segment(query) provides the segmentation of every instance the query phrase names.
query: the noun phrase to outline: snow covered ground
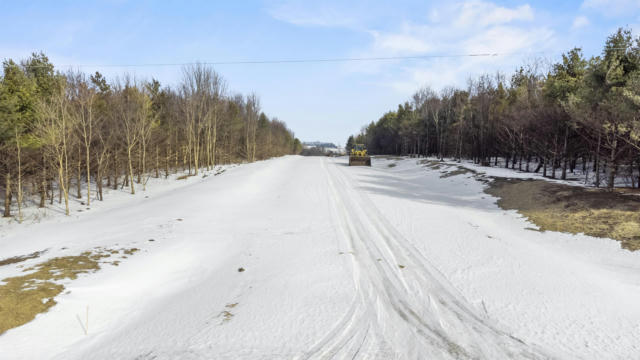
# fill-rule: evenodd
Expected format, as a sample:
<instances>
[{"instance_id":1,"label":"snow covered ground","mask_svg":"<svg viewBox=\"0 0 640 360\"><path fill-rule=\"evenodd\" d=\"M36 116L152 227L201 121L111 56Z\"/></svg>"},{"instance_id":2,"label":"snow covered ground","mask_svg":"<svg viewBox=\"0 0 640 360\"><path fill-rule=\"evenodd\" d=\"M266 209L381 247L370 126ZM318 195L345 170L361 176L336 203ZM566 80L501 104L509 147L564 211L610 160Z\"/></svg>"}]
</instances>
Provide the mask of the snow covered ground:
<instances>
[{"instance_id":1,"label":"snow covered ground","mask_svg":"<svg viewBox=\"0 0 640 360\"><path fill-rule=\"evenodd\" d=\"M640 353L640 254L621 250L618 242L578 235L530 231L532 225L515 212L500 210L492 197L482 192L484 185L466 174L440 179L440 172L420 165L415 159L374 159L372 167L348 167L346 158L331 158L290 156L231 168L223 174L150 188L146 195L114 200L99 211L84 212L79 217L62 221L46 219L40 223L0 227L0 259L49 249L39 258L0 267L0 279L20 274L22 268L56 256L75 255L95 247L136 247L142 250L115 266L106 265L99 271L64 283L68 291L56 298L58 304L31 322L0 335L0 359L169 359L378 358L382 359L537 358L633 359ZM83 316L89 307L89 335L85 334L76 316Z\"/></svg>"}]
</instances>

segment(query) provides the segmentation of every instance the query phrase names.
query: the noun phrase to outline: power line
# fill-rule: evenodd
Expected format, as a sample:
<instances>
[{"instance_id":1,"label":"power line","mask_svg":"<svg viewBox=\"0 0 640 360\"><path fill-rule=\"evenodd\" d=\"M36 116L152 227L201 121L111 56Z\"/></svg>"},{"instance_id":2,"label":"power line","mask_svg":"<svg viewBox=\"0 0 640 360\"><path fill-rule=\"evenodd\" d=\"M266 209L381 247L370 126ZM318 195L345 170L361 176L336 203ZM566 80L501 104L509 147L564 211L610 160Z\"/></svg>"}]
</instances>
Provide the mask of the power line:
<instances>
[{"instance_id":1,"label":"power line","mask_svg":"<svg viewBox=\"0 0 640 360\"><path fill-rule=\"evenodd\" d=\"M497 53L492 53L447 54L421 55L407 56L369 57L322 58L300 59L251 60L240 60L220 61L198 62L161 63L125 64L76 64L58 65L58 67L151 67L180 66L200 64L207 65L237 65L272 64L315 63L327 63L381 61L406 60L418 60L438 58L486 57L494 57L510 55L515 55L518 53ZM540 54L544 52L526 53L529 54Z\"/></svg>"},{"instance_id":2,"label":"power line","mask_svg":"<svg viewBox=\"0 0 640 360\"><path fill-rule=\"evenodd\" d=\"M58 65L59 68L73 68L92 67L96 68L123 67L163 67L193 65L199 64L216 66L217 65L248 65L271 64L317 63L363 62L387 61L402 60L420 60L442 58L486 57L492 57L522 55L533 55L548 54L553 51L538 51L536 52L520 52L502 53L496 52L478 53L456 54L441 54L423 55L405 56L355 57L333 58L317 58L305 59L241 60L194 62L160 63L124 64L74 64ZM629 50L625 48L609 48L612 50ZM38 67L37 65L32 67Z\"/></svg>"}]
</instances>

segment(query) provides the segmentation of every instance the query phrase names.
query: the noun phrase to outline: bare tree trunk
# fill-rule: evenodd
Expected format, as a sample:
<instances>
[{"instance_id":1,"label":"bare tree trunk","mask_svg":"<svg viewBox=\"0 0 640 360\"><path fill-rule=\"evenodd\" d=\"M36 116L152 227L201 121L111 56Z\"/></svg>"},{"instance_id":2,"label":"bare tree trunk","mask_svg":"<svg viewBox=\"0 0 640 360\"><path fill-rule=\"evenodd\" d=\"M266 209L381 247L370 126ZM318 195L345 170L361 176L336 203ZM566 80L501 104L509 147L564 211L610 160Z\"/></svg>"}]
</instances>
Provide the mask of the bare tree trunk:
<instances>
[{"instance_id":1,"label":"bare tree trunk","mask_svg":"<svg viewBox=\"0 0 640 360\"><path fill-rule=\"evenodd\" d=\"M86 167L87 187L87 206L90 206L91 190L91 186L90 165L90 148L89 144L87 144L85 149L86 151L86 155L85 159L86 163Z\"/></svg>"},{"instance_id":2,"label":"bare tree trunk","mask_svg":"<svg viewBox=\"0 0 640 360\"><path fill-rule=\"evenodd\" d=\"M80 146L79 148L78 146L78 153L77 172L77 198L80 199L82 198L81 187L81 159L82 159Z\"/></svg>"},{"instance_id":3,"label":"bare tree trunk","mask_svg":"<svg viewBox=\"0 0 640 360\"><path fill-rule=\"evenodd\" d=\"M67 169L64 152L64 148L61 154L58 155L58 174L60 190L59 192L61 197L63 197L65 202L65 214L68 215L70 214L69 206L68 191L68 186L67 188L68 182L65 178L65 169Z\"/></svg>"},{"instance_id":4,"label":"bare tree trunk","mask_svg":"<svg viewBox=\"0 0 640 360\"><path fill-rule=\"evenodd\" d=\"M16 132L16 145L17 149L18 171L18 187L17 192L18 218L18 222L21 223L23 219L22 214L22 203L23 199L22 182L22 167L21 152L21 148L17 131Z\"/></svg>"},{"instance_id":5,"label":"bare tree trunk","mask_svg":"<svg viewBox=\"0 0 640 360\"><path fill-rule=\"evenodd\" d=\"M615 186L615 178L617 173L617 169L618 167L616 154L617 150L617 134L614 134L610 155L611 169L609 173L608 186L609 190L613 190Z\"/></svg>"},{"instance_id":6,"label":"bare tree trunk","mask_svg":"<svg viewBox=\"0 0 640 360\"><path fill-rule=\"evenodd\" d=\"M169 174L169 164L171 153L171 151L169 147L168 147L166 151L165 166L165 179L168 178Z\"/></svg>"},{"instance_id":7,"label":"bare tree trunk","mask_svg":"<svg viewBox=\"0 0 640 360\"><path fill-rule=\"evenodd\" d=\"M12 198L11 183L11 179L10 172L7 172L5 176L5 195L4 208L4 212L3 216L6 217L11 217L11 206Z\"/></svg>"},{"instance_id":8,"label":"bare tree trunk","mask_svg":"<svg viewBox=\"0 0 640 360\"><path fill-rule=\"evenodd\" d=\"M49 197L50 201L50 205L53 205L54 199L54 198L53 179L49 179L48 183L48 187L50 191L50 195Z\"/></svg>"},{"instance_id":9,"label":"bare tree trunk","mask_svg":"<svg viewBox=\"0 0 640 360\"><path fill-rule=\"evenodd\" d=\"M567 160L568 156L567 151L567 146L569 130L569 126L567 125L566 124L565 132L563 150L563 160L564 158L563 165L561 179L566 181Z\"/></svg>"},{"instance_id":10,"label":"bare tree trunk","mask_svg":"<svg viewBox=\"0 0 640 360\"><path fill-rule=\"evenodd\" d=\"M156 144L155 151L155 178L159 178L159 152L158 147Z\"/></svg>"},{"instance_id":11,"label":"bare tree trunk","mask_svg":"<svg viewBox=\"0 0 640 360\"><path fill-rule=\"evenodd\" d=\"M639 157L637 161L638 167L638 179L637 177L638 188L640 188L640 159Z\"/></svg>"},{"instance_id":12,"label":"bare tree trunk","mask_svg":"<svg viewBox=\"0 0 640 360\"><path fill-rule=\"evenodd\" d=\"M217 133L217 115L214 114L215 117L212 131L213 131L212 139L211 164L212 167L216 165L216 153Z\"/></svg>"},{"instance_id":13,"label":"bare tree trunk","mask_svg":"<svg viewBox=\"0 0 640 360\"><path fill-rule=\"evenodd\" d=\"M40 185L40 197L39 208L44 208L46 203L47 172L46 171L46 162L44 157L43 155L42 161L43 159L42 166L42 177Z\"/></svg>"},{"instance_id":14,"label":"bare tree trunk","mask_svg":"<svg viewBox=\"0 0 640 360\"><path fill-rule=\"evenodd\" d=\"M118 164L119 166L118 159L118 154L119 153L115 152L114 157L114 163L113 180L114 178L113 185L113 189L116 190L117 190L118 186L119 171Z\"/></svg>"},{"instance_id":15,"label":"bare tree trunk","mask_svg":"<svg viewBox=\"0 0 640 360\"><path fill-rule=\"evenodd\" d=\"M131 146L128 146L127 150L128 160L128 177L130 182L131 192L132 195L135 194L134 181L133 167L132 163Z\"/></svg>"},{"instance_id":16,"label":"bare tree trunk","mask_svg":"<svg viewBox=\"0 0 640 360\"><path fill-rule=\"evenodd\" d=\"M557 132L554 138L554 145L553 156L551 162L551 169L552 171L551 178L554 179L556 178L556 171L557 151L557 147L558 137Z\"/></svg>"},{"instance_id":17,"label":"bare tree trunk","mask_svg":"<svg viewBox=\"0 0 640 360\"><path fill-rule=\"evenodd\" d=\"M68 151L66 142L66 138L67 137L63 136L63 152L64 168L63 177L62 181L64 182L63 195L65 203L66 215L69 215L69 201L68 196L69 198L70 183L69 166Z\"/></svg>"},{"instance_id":18,"label":"bare tree trunk","mask_svg":"<svg viewBox=\"0 0 640 360\"><path fill-rule=\"evenodd\" d=\"M523 157L522 153L519 153L518 156L518 170L521 171L522 171L522 161Z\"/></svg>"},{"instance_id":19,"label":"bare tree trunk","mask_svg":"<svg viewBox=\"0 0 640 360\"><path fill-rule=\"evenodd\" d=\"M137 183L141 185L142 181L141 176L143 171L141 170L144 168L144 164L143 157L144 151L140 151L139 149L138 154L138 166L136 167L137 177Z\"/></svg>"},{"instance_id":20,"label":"bare tree trunk","mask_svg":"<svg viewBox=\"0 0 640 360\"><path fill-rule=\"evenodd\" d=\"M601 133L599 129L598 131L598 135L597 146L595 156L594 170L595 174L595 186L598 187L600 186L600 174L599 163L600 155L601 137Z\"/></svg>"},{"instance_id":21,"label":"bare tree trunk","mask_svg":"<svg viewBox=\"0 0 640 360\"><path fill-rule=\"evenodd\" d=\"M103 183L102 176L99 171L96 179L97 183L98 193L98 199L101 201L103 201Z\"/></svg>"},{"instance_id":22,"label":"bare tree trunk","mask_svg":"<svg viewBox=\"0 0 640 360\"><path fill-rule=\"evenodd\" d=\"M143 139L142 143L142 147L141 166L141 170L142 176L145 176L146 172L146 145L144 139ZM143 191L146 191L146 181L143 181L142 183L143 187ZM140 180L140 176L139 174L139 178Z\"/></svg>"},{"instance_id":23,"label":"bare tree trunk","mask_svg":"<svg viewBox=\"0 0 640 360\"><path fill-rule=\"evenodd\" d=\"M205 134L206 134L205 138L206 168L207 171L210 171L211 167L211 127L208 121L208 124L205 130Z\"/></svg>"},{"instance_id":24,"label":"bare tree trunk","mask_svg":"<svg viewBox=\"0 0 640 360\"><path fill-rule=\"evenodd\" d=\"M39 191L40 199L38 207L40 208L44 208L46 203L46 178L43 177L43 178L40 183L39 187L40 189Z\"/></svg>"}]
</instances>

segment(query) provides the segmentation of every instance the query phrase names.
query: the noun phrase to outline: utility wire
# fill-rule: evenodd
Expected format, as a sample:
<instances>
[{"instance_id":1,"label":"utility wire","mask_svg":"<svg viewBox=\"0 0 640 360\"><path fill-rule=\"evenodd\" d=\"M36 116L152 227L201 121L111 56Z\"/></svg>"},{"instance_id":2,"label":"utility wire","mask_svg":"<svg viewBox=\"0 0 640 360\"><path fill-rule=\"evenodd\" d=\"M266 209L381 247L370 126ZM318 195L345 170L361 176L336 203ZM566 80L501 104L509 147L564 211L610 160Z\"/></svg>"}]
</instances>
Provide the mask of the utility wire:
<instances>
[{"instance_id":1,"label":"utility wire","mask_svg":"<svg viewBox=\"0 0 640 360\"><path fill-rule=\"evenodd\" d=\"M480 53L456 54L439 54L427 55L375 57L356 57L334 58L289 59L259 60L239 60L200 62L157 63L127 64L74 64L58 65L59 68L70 68L93 67L97 68L118 67L159 67L180 66L201 64L206 65L243 65L266 64L282 64L305 63L328 63L382 61L407 60L419 60L439 58L489 57L509 56L518 55L537 55L550 53L552 51L539 51L537 52L522 52L500 53L496 52ZM612 50L629 50L625 48L609 48Z\"/></svg>"},{"instance_id":2,"label":"utility wire","mask_svg":"<svg viewBox=\"0 0 640 360\"><path fill-rule=\"evenodd\" d=\"M125 64L84 64L80 65L76 64L58 65L58 67L152 67L175 66L193 65L197 64L210 65L240 65L263 64L311 63L327 63L350 62L379 61L408 60L414 60L438 58L486 57L495 57L509 55L514 55L517 53L471 53L469 54L442 54L426 55L404 56L374 57L331 58L293 59L257 60L237 60L223 61L201 62L161 63ZM529 54L541 54L541 51L536 53L526 53Z\"/></svg>"}]
</instances>

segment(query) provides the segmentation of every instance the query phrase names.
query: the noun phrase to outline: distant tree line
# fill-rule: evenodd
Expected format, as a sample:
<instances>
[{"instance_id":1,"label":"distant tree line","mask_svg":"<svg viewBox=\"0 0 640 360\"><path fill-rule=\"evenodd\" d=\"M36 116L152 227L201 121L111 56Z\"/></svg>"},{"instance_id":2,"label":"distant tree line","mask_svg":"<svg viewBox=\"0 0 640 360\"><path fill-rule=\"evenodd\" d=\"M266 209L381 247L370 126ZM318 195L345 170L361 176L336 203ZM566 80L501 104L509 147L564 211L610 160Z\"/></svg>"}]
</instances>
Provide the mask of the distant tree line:
<instances>
[{"instance_id":1,"label":"distant tree line","mask_svg":"<svg viewBox=\"0 0 640 360\"><path fill-rule=\"evenodd\" d=\"M607 39L601 55L585 60L580 48L575 48L562 56L562 61L551 65L547 71L541 71L539 62L521 67L507 80L504 75L485 75L469 80L466 89L448 87L438 93L427 87L416 92L410 101L399 105L397 110L386 113L379 120L364 127L360 134L350 137L347 143L348 148L357 142L366 144L370 153L446 157L472 159L475 163L487 166L498 165L526 171L541 172L546 177L566 179L568 171L574 171L578 165L585 174L592 173L596 187L605 184L612 189L618 176L624 175L631 180L631 187L640 186L640 178L635 177L640 169L640 38L634 39L630 30L621 28Z\"/></svg>"},{"instance_id":2,"label":"distant tree line","mask_svg":"<svg viewBox=\"0 0 640 360\"><path fill-rule=\"evenodd\" d=\"M305 156L328 156L332 153L325 152L323 148L319 147L309 147L307 148L303 148L302 153L301 151L300 155Z\"/></svg>"},{"instance_id":3,"label":"distant tree line","mask_svg":"<svg viewBox=\"0 0 640 360\"><path fill-rule=\"evenodd\" d=\"M254 94L244 95L228 93L224 79L210 67L199 64L184 67L182 81L176 88L162 87L158 80L138 81L127 75L109 82L98 72L90 76L76 71L60 73L43 53L36 53L19 64L10 59L3 62L3 71L0 82L0 189L4 195L4 217L12 216L12 208L17 208L19 217L28 196L37 199L38 207L44 207L55 200L64 202L67 216L69 212L69 194L85 199L88 206L93 199L103 200L103 187L126 188L133 194L140 187L144 190L149 176L161 177L180 170L196 176L201 169L211 169L218 164L253 161L300 152L302 147L300 142L281 120L267 117L261 110L259 98Z\"/></svg>"}]
</instances>

